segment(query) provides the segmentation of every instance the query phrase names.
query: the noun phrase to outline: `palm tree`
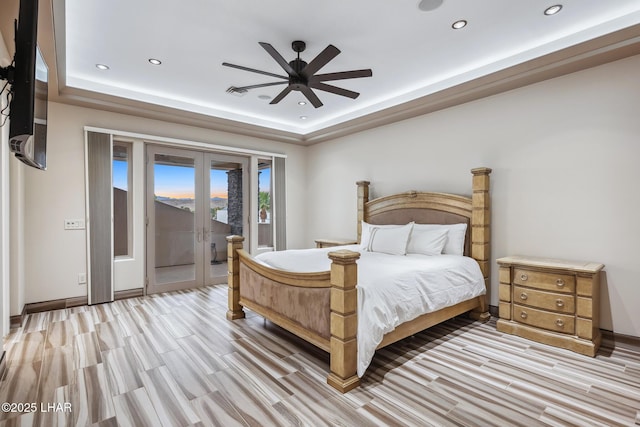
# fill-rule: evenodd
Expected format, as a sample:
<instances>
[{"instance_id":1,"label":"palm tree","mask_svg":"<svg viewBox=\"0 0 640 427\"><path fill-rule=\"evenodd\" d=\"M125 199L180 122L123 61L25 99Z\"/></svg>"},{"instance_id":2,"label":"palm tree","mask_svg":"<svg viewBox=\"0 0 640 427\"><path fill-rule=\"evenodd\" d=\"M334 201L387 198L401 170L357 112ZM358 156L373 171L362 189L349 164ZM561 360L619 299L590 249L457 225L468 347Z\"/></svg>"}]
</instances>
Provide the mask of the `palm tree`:
<instances>
[{"instance_id":1,"label":"palm tree","mask_svg":"<svg viewBox=\"0 0 640 427\"><path fill-rule=\"evenodd\" d=\"M259 205L262 210L263 206L266 210L270 210L270 192L264 191L260 191L259 194Z\"/></svg>"}]
</instances>

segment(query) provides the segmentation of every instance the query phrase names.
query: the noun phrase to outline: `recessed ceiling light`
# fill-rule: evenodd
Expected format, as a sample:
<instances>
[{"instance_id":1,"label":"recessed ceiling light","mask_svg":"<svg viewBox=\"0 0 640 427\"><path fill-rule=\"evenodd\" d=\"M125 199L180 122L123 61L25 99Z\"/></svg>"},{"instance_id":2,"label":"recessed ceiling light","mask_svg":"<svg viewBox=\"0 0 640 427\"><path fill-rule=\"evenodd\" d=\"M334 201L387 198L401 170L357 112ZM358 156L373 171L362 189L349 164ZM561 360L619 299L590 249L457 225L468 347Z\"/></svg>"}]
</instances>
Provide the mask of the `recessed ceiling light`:
<instances>
[{"instance_id":1,"label":"recessed ceiling light","mask_svg":"<svg viewBox=\"0 0 640 427\"><path fill-rule=\"evenodd\" d=\"M101 64L96 64L96 68L98 68L100 70L109 70L109 67L107 65Z\"/></svg>"},{"instance_id":2,"label":"recessed ceiling light","mask_svg":"<svg viewBox=\"0 0 640 427\"><path fill-rule=\"evenodd\" d=\"M300 101L299 100L298 105L303 106L307 104L305 101Z\"/></svg>"},{"instance_id":3,"label":"recessed ceiling light","mask_svg":"<svg viewBox=\"0 0 640 427\"><path fill-rule=\"evenodd\" d=\"M556 14L562 9L562 5L558 4L558 5L551 6L546 9L545 8L544 14L548 16Z\"/></svg>"},{"instance_id":4,"label":"recessed ceiling light","mask_svg":"<svg viewBox=\"0 0 640 427\"><path fill-rule=\"evenodd\" d=\"M154 58L151 58L147 61L153 65L160 65L163 63L159 60Z\"/></svg>"},{"instance_id":5,"label":"recessed ceiling light","mask_svg":"<svg viewBox=\"0 0 640 427\"><path fill-rule=\"evenodd\" d=\"M465 20L458 20L452 24L452 28L455 29L460 29L464 28L467 24L467 21Z\"/></svg>"},{"instance_id":6,"label":"recessed ceiling light","mask_svg":"<svg viewBox=\"0 0 640 427\"><path fill-rule=\"evenodd\" d=\"M431 11L436 9L442 5L443 1L444 0L421 0L418 5L418 8L422 11Z\"/></svg>"},{"instance_id":7,"label":"recessed ceiling light","mask_svg":"<svg viewBox=\"0 0 640 427\"><path fill-rule=\"evenodd\" d=\"M271 98L271 96L264 94L260 95L258 95L258 98L262 100L270 100Z\"/></svg>"},{"instance_id":8,"label":"recessed ceiling light","mask_svg":"<svg viewBox=\"0 0 640 427\"><path fill-rule=\"evenodd\" d=\"M300 116L301 121L302 120L305 120L309 117L305 116Z\"/></svg>"}]
</instances>

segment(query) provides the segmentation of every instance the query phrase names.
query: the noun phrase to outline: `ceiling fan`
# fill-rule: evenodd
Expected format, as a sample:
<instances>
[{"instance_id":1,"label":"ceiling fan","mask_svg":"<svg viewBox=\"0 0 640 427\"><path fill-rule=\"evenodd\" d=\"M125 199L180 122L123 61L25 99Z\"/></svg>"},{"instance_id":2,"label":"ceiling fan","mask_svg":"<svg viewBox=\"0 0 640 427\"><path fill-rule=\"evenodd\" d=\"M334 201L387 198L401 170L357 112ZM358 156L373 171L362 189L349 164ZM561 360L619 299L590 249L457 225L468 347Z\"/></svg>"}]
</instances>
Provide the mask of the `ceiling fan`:
<instances>
[{"instance_id":1,"label":"ceiling fan","mask_svg":"<svg viewBox=\"0 0 640 427\"><path fill-rule=\"evenodd\" d=\"M287 77L272 73L225 62L221 65L238 69L270 76L285 80L241 87L232 87L232 92L244 92L251 89L284 84L289 84L269 104L278 104L291 90L300 91L308 99L315 108L322 106L323 104L314 92L312 88L355 99L359 96L359 93L324 83L330 81L366 77L372 77L372 69L366 69L320 74L314 74L339 54L340 50L332 45L328 46L309 63L300 59L300 53L305 50L306 44L302 41L292 41L292 49L298 54L296 59L288 62L268 43L263 42L259 43L287 73Z\"/></svg>"}]
</instances>

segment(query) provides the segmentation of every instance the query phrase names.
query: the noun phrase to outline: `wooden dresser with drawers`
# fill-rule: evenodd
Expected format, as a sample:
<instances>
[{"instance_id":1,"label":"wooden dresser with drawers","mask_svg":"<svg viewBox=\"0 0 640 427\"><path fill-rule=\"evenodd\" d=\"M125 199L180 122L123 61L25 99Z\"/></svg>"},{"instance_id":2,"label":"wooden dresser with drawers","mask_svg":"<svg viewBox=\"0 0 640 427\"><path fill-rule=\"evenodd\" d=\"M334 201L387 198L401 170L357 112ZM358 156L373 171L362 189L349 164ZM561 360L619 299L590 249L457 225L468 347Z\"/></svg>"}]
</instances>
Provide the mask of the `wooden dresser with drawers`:
<instances>
[{"instance_id":1,"label":"wooden dresser with drawers","mask_svg":"<svg viewBox=\"0 0 640 427\"><path fill-rule=\"evenodd\" d=\"M512 256L498 259L499 271L499 319L496 326L499 331L517 335L528 339L578 352L592 357L597 353L601 339L599 326L600 282L600 273L604 266L602 264L518 256Z\"/></svg>"}]
</instances>

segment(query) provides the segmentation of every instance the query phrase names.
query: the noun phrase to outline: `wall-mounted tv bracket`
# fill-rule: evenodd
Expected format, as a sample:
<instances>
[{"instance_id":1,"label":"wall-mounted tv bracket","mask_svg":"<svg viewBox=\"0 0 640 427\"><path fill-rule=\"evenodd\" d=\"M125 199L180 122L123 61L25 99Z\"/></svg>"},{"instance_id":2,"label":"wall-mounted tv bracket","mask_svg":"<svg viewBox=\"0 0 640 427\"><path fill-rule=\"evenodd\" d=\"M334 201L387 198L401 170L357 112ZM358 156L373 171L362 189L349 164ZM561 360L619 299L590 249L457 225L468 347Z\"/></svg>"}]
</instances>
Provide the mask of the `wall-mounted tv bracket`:
<instances>
[{"instance_id":1,"label":"wall-mounted tv bracket","mask_svg":"<svg viewBox=\"0 0 640 427\"><path fill-rule=\"evenodd\" d=\"M14 63L13 61L9 66L5 67L0 67L0 80L4 80L8 81L9 84L13 84L14 80L14 74L15 70ZM17 34L18 23L18 19L14 20L14 34ZM14 56L14 60L15 62L15 58Z\"/></svg>"},{"instance_id":2,"label":"wall-mounted tv bracket","mask_svg":"<svg viewBox=\"0 0 640 427\"><path fill-rule=\"evenodd\" d=\"M6 67L0 67L0 80L7 80L9 84L12 84L14 80L14 75L15 67L12 65L10 65Z\"/></svg>"},{"instance_id":3,"label":"wall-mounted tv bracket","mask_svg":"<svg viewBox=\"0 0 640 427\"><path fill-rule=\"evenodd\" d=\"M13 63L6 67L0 67L0 80L6 80L6 83L4 85L0 85L0 96L2 96L8 84L9 85L13 86L15 69ZM9 115L4 112L8 106L0 109L0 115L2 118L0 121L0 127L4 127ZM12 96L12 87L10 87L8 97Z\"/></svg>"}]
</instances>

